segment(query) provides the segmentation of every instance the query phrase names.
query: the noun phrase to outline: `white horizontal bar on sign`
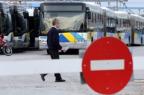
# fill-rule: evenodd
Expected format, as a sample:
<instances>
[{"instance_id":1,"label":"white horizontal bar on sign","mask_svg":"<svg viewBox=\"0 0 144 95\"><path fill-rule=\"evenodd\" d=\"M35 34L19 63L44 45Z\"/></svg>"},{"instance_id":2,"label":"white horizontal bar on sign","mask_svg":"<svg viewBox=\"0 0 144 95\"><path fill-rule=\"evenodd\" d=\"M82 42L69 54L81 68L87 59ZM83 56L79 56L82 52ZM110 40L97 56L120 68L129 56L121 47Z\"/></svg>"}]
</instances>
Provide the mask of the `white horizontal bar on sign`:
<instances>
[{"instance_id":1,"label":"white horizontal bar on sign","mask_svg":"<svg viewBox=\"0 0 144 95\"><path fill-rule=\"evenodd\" d=\"M33 60L17 61L0 61L0 76L7 75L26 75L33 74L50 73L58 73L56 72L63 73L78 72L82 72L81 66L82 64L82 59L78 58L79 59L62 59L52 60L48 59L42 60Z\"/></svg>"},{"instance_id":2,"label":"white horizontal bar on sign","mask_svg":"<svg viewBox=\"0 0 144 95\"><path fill-rule=\"evenodd\" d=\"M124 60L122 59L115 59L113 60L92 60L91 63L91 71L95 71L104 70L124 70Z\"/></svg>"}]
</instances>

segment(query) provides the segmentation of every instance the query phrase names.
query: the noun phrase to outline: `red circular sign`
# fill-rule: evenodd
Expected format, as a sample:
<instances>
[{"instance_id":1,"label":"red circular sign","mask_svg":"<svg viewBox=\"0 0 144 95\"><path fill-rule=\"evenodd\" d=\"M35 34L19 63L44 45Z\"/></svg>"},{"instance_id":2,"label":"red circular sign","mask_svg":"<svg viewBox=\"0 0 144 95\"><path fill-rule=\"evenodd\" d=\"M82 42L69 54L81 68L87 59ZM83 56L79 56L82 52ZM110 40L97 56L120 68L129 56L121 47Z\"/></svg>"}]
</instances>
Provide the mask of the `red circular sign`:
<instances>
[{"instance_id":1,"label":"red circular sign","mask_svg":"<svg viewBox=\"0 0 144 95\"><path fill-rule=\"evenodd\" d=\"M116 38L110 37L106 37L97 40L90 45L86 51L83 60L82 65L82 69L86 83L95 91L102 94L112 94L116 93L121 90L126 86L130 79L133 71L133 65L132 56L129 50L125 44L123 42Z\"/></svg>"}]
</instances>

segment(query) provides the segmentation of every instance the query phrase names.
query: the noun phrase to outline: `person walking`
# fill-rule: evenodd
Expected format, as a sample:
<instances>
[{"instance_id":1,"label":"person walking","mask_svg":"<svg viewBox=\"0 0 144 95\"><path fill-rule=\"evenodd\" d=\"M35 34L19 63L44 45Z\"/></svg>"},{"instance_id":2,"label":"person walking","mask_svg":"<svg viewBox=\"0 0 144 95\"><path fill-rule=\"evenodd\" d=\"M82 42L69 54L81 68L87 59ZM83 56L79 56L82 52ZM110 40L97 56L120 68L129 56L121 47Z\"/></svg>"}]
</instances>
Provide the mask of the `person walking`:
<instances>
[{"instance_id":1,"label":"person walking","mask_svg":"<svg viewBox=\"0 0 144 95\"><path fill-rule=\"evenodd\" d=\"M51 57L51 59L59 59L59 50L63 49L62 48L59 42L59 36L58 31L59 33L58 27L59 29L59 23L58 19L54 19L52 22L52 26L53 25L48 32L47 37L47 42L49 53ZM55 82L65 82L64 78L63 80L60 73L55 73ZM41 74L41 78L44 82L45 80L45 76L48 74Z\"/></svg>"}]
</instances>

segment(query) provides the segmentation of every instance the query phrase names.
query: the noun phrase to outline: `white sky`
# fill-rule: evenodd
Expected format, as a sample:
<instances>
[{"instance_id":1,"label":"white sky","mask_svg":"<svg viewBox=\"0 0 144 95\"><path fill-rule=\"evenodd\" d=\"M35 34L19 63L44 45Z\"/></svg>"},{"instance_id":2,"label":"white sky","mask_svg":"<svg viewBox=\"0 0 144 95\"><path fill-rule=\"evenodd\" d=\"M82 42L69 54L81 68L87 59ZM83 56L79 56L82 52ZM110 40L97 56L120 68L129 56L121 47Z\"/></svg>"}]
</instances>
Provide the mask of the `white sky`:
<instances>
[{"instance_id":1,"label":"white sky","mask_svg":"<svg viewBox=\"0 0 144 95\"><path fill-rule=\"evenodd\" d=\"M130 7L144 7L144 0L128 0L127 5Z\"/></svg>"},{"instance_id":2,"label":"white sky","mask_svg":"<svg viewBox=\"0 0 144 95\"><path fill-rule=\"evenodd\" d=\"M127 7L143 7L144 9L144 0L128 0L128 2L126 2ZM111 2L111 8L112 7L116 6L116 2L112 2L114 3ZM102 3L102 6L108 6L108 3ZM139 10L132 10L134 11L132 12L139 13ZM142 11L140 12L144 14L144 10L140 10ZM119 7L122 7L122 4L120 4Z\"/></svg>"},{"instance_id":3,"label":"white sky","mask_svg":"<svg viewBox=\"0 0 144 95\"><path fill-rule=\"evenodd\" d=\"M128 2L144 2L144 0L128 0Z\"/></svg>"},{"instance_id":4,"label":"white sky","mask_svg":"<svg viewBox=\"0 0 144 95\"><path fill-rule=\"evenodd\" d=\"M144 7L144 0L128 0L128 2L126 2L126 5L129 7ZM114 1L114 5L116 4ZM113 3L111 3L112 4L113 6ZM104 4L105 6L105 3ZM106 4L107 6L107 3Z\"/></svg>"}]
</instances>

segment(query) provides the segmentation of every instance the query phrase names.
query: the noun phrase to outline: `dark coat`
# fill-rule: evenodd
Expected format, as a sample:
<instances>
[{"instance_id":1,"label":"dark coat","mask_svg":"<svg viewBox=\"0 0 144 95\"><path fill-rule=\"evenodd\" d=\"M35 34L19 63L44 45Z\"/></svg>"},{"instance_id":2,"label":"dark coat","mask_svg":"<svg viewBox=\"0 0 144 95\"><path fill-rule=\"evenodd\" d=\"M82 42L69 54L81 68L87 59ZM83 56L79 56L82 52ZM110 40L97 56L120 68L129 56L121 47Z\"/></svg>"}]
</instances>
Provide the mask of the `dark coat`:
<instances>
[{"instance_id":1,"label":"dark coat","mask_svg":"<svg viewBox=\"0 0 144 95\"><path fill-rule=\"evenodd\" d=\"M59 31L54 27L52 27L48 32L47 37L47 41L48 49L51 50L61 50L62 48L59 42L59 33L58 35Z\"/></svg>"}]
</instances>

